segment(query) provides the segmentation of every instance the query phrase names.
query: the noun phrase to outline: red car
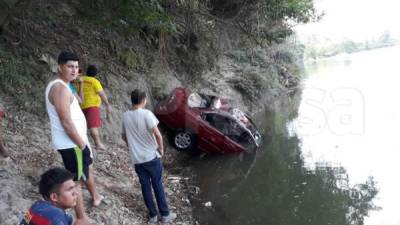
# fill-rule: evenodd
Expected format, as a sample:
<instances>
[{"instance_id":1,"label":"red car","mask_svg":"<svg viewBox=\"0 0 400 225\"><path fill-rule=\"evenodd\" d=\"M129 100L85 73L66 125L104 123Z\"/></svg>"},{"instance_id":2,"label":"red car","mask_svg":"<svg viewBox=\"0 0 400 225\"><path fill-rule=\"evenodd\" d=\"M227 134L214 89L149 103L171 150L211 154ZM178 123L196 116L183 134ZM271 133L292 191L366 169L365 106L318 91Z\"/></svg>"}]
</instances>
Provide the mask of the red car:
<instances>
[{"instance_id":1,"label":"red car","mask_svg":"<svg viewBox=\"0 0 400 225\"><path fill-rule=\"evenodd\" d=\"M172 143L177 150L184 151L189 151L197 148L198 149L210 153L239 153L245 151L253 151L258 147L261 141L261 136L255 125L248 116L238 109L230 107L227 100L221 99L219 97L197 93L192 93L184 88L175 88L168 98L157 105L155 109L155 114L161 122L169 128L171 136Z\"/></svg>"}]
</instances>

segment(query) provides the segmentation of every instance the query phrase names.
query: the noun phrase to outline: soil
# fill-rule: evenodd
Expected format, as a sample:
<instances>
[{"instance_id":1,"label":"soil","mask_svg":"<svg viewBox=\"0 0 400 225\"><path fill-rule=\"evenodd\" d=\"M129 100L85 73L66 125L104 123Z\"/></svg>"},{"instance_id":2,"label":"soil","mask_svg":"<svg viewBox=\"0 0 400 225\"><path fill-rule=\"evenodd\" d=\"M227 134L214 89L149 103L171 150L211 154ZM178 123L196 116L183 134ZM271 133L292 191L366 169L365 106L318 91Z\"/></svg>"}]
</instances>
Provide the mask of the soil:
<instances>
[{"instance_id":1,"label":"soil","mask_svg":"<svg viewBox=\"0 0 400 225\"><path fill-rule=\"evenodd\" d=\"M1 120L1 125L7 145L10 158L0 158L0 199L0 224L18 224L23 214L35 200L40 199L37 185L40 174L48 168L62 165L60 154L51 149L49 124L41 122L41 119L34 115L18 110L5 98L1 105L7 109L6 118ZM98 190L106 197L103 203L98 207L92 207L89 193L84 188L84 196L86 209L89 215L94 221L104 224L146 224L146 208L142 199L140 187L137 177L132 170L127 147L121 143L107 142L109 149L100 151L95 149L94 170ZM197 224L193 219L190 197L197 189L191 184L190 169L179 167L179 160L185 160L186 155L177 154L171 147L167 146L163 162L165 168L164 177L165 190L171 210L177 213L178 217L173 224Z\"/></svg>"},{"instance_id":2,"label":"soil","mask_svg":"<svg viewBox=\"0 0 400 225\"><path fill-rule=\"evenodd\" d=\"M102 137L108 148L104 151L95 151L94 168L96 181L99 191L107 197L99 207L92 207L89 193L84 189L85 206L89 215L94 221L108 225L135 224L146 224L146 208L143 201L138 180L132 169L128 154L128 150L120 138L122 113L130 107L129 92L136 88L141 88L149 94L149 109L176 87L185 86L192 90L220 96L229 99L234 106L238 106L249 114L260 108L260 104L248 101L237 89L233 88L229 80L236 75L239 65L226 54L220 53L220 57L212 63L216 66L206 71L197 71L202 76L185 73L179 67L180 61L178 54L174 55L175 59L168 58L160 49L155 49L139 36L125 36L115 31L95 26L79 19L78 1L64 2L47 0L27 1L13 1L12 10L4 12L4 8L0 10L0 53L9 51L10 57L14 57L17 67L13 74L5 74L16 79L24 73L31 79L22 89L16 89L14 93L0 89L0 107L5 107L6 117L0 120L2 132L10 155L8 159L0 158L0 224L18 224L23 214L35 200L42 198L38 195L37 185L40 174L49 168L55 166L62 166L60 155L52 149L50 139L50 128L44 105L44 90L48 81L54 77L54 73L57 69L56 58L61 50L71 50L81 56L80 67L84 68L90 64L95 64L99 69L98 76L113 107L112 115L103 118ZM185 225L198 224L192 213L192 200L201 190L194 185L193 172L190 167L184 165L190 155L179 153L166 143L166 153L163 159L164 171L164 184L168 201L172 210L179 215L173 224ZM7 59L0 56L0 68ZM205 45L199 44L199 48L207 52ZM265 94L267 98L278 95L278 91L271 95ZM202 61L214 60L209 58ZM270 88L271 93L276 89ZM105 115L104 108L101 114Z\"/></svg>"}]
</instances>

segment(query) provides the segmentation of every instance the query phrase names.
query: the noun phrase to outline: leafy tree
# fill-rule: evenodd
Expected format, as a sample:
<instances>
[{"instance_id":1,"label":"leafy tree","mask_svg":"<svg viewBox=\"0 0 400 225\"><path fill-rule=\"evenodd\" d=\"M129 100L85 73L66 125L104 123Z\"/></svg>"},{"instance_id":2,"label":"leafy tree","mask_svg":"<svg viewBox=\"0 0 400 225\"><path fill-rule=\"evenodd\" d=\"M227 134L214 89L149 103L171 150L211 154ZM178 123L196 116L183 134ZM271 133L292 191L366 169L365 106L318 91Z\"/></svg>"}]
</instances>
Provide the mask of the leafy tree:
<instances>
[{"instance_id":1,"label":"leafy tree","mask_svg":"<svg viewBox=\"0 0 400 225\"><path fill-rule=\"evenodd\" d=\"M359 51L359 49L357 43L349 39L345 39L342 43L343 44L341 44L344 51L344 52L349 53L351 53Z\"/></svg>"},{"instance_id":2,"label":"leafy tree","mask_svg":"<svg viewBox=\"0 0 400 225\"><path fill-rule=\"evenodd\" d=\"M316 20L319 18L315 10L314 5L312 0L232 0L210 0L211 12L220 17L231 20L236 26L252 40L259 44L267 44L271 42L281 42L288 36L292 34L292 25L299 23L305 23Z\"/></svg>"},{"instance_id":3,"label":"leafy tree","mask_svg":"<svg viewBox=\"0 0 400 225\"><path fill-rule=\"evenodd\" d=\"M205 1L191 0L86 0L82 0L89 10L82 11L84 13L92 11L90 16L108 24L122 23L137 29L145 27L171 35L175 34L179 31L178 24L174 15L186 17L187 14L197 14L216 19L212 16L222 19L217 21L241 31L253 42L260 44L284 40L288 35L292 34L292 26L297 23L305 23L318 19L312 0L209 0ZM197 24L190 24L197 21L184 20L186 24L180 27L193 27Z\"/></svg>"}]
</instances>

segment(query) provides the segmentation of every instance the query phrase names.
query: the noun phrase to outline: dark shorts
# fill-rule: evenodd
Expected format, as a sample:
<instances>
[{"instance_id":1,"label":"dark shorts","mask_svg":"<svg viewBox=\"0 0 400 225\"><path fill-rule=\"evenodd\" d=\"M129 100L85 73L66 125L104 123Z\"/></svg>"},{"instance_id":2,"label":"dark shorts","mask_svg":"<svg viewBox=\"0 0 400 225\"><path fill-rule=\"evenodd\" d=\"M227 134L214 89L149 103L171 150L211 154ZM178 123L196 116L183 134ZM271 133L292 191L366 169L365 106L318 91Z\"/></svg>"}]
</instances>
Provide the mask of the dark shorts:
<instances>
[{"instance_id":1,"label":"dark shorts","mask_svg":"<svg viewBox=\"0 0 400 225\"><path fill-rule=\"evenodd\" d=\"M93 161L91 157L91 152L87 145L82 151L79 147L78 147L67 149L62 149L58 150L62 157L65 168L74 174L74 180L76 181L81 180L86 181L89 177L89 167L92 163Z\"/></svg>"},{"instance_id":2,"label":"dark shorts","mask_svg":"<svg viewBox=\"0 0 400 225\"><path fill-rule=\"evenodd\" d=\"M100 109L99 107L88 107L90 108L82 109L82 110L84 114L87 121L87 127L90 128L97 128L101 126L101 122Z\"/></svg>"}]
</instances>

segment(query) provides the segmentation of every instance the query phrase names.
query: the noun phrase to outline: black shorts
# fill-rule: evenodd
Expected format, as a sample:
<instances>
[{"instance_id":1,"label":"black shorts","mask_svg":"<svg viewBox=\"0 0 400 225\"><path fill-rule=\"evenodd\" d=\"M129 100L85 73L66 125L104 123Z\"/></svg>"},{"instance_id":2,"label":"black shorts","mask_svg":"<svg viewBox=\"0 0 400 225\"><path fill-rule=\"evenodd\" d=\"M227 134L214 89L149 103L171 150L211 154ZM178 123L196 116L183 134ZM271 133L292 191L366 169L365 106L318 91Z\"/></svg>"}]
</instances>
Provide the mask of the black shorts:
<instances>
[{"instance_id":1,"label":"black shorts","mask_svg":"<svg viewBox=\"0 0 400 225\"><path fill-rule=\"evenodd\" d=\"M78 147L66 149L60 149L57 151L61 154L65 168L74 174L74 180L76 181L81 180L86 181L89 177L89 167L92 163L93 161L91 157L91 152L87 145L82 151L79 147Z\"/></svg>"}]
</instances>

